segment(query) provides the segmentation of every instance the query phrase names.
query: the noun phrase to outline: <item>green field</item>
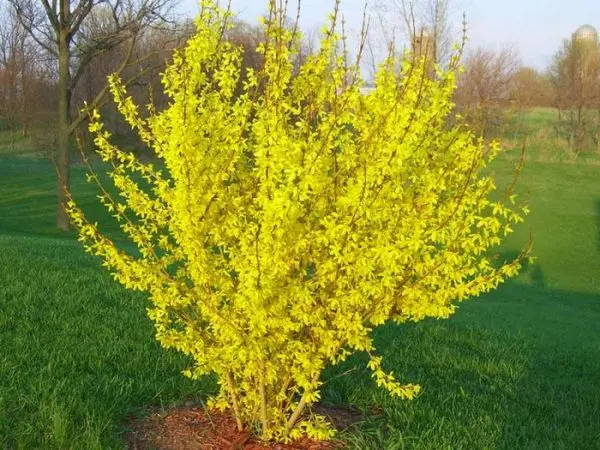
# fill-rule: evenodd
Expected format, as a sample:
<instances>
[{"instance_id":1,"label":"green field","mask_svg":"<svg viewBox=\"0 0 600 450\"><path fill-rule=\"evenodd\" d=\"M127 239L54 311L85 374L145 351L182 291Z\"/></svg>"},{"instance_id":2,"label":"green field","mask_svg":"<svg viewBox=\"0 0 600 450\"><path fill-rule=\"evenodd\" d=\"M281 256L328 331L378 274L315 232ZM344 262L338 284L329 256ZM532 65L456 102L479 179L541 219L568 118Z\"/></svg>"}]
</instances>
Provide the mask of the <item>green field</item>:
<instances>
[{"instance_id":1,"label":"green field","mask_svg":"<svg viewBox=\"0 0 600 450\"><path fill-rule=\"evenodd\" d=\"M387 359L387 366L407 382L419 382L425 390L414 402L393 400L372 384L361 354L325 373L324 402L334 405L353 405L369 413L363 423L342 435L353 449L491 449L600 449L600 167L583 159L568 163L531 157L521 175L518 189L529 201L532 213L501 250L505 256L514 255L533 232L536 261L522 275L490 295L464 303L454 317L446 321L431 320L399 327L390 325L377 331L377 346ZM47 161L0 151L0 449L90 449L123 448L121 434L127 429L128 417L181 402L200 402L216 388L212 378L196 384L179 375L187 363L183 356L161 350L153 340L152 327L144 312L145 299L114 284L95 259L85 254L73 237L54 232L55 192L54 170ZM83 182L83 169L75 166L73 188L86 210L99 215L94 189ZM510 182L515 157L509 153L494 164L500 186Z\"/></svg>"}]
</instances>

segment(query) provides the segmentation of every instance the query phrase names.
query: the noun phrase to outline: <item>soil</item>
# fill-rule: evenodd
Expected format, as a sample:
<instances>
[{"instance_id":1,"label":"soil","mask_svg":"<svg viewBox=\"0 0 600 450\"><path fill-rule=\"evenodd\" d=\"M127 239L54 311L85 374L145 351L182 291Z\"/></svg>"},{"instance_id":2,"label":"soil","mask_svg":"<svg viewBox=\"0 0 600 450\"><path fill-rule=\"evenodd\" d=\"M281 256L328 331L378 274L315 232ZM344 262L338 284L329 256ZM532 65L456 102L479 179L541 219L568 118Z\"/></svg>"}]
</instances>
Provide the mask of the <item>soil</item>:
<instances>
[{"instance_id":1,"label":"soil","mask_svg":"<svg viewBox=\"0 0 600 450\"><path fill-rule=\"evenodd\" d=\"M207 413L204 408L189 406L173 408L164 413L155 413L142 419L130 418L129 425L130 430L123 437L129 450L315 450L332 450L345 448L341 441L316 441L306 438L301 439L288 444L264 443L256 438L248 431L238 432L233 416L227 412L223 413ZM362 420L363 416L358 410L350 408L331 408L318 405L312 408L313 412L328 417L332 424L339 430L346 429Z\"/></svg>"}]
</instances>

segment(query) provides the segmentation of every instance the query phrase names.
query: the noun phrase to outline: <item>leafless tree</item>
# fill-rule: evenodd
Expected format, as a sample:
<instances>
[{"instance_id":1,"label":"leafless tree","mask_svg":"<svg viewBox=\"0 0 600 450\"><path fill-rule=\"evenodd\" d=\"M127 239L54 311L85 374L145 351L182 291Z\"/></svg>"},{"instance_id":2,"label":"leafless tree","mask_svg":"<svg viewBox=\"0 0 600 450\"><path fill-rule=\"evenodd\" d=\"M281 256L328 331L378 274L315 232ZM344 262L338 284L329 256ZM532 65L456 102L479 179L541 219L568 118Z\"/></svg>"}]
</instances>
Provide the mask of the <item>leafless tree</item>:
<instances>
[{"instance_id":1,"label":"leafless tree","mask_svg":"<svg viewBox=\"0 0 600 450\"><path fill-rule=\"evenodd\" d=\"M503 114L511 104L514 77L521 65L517 54L515 50L508 48L496 52L480 48L474 50L467 54L464 63L464 71L459 78L455 95L455 99L458 109L475 128L482 133L487 134L491 133L503 124Z\"/></svg>"},{"instance_id":2,"label":"leafless tree","mask_svg":"<svg viewBox=\"0 0 600 450\"><path fill-rule=\"evenodd\" d=\"M376 0L374 4L374 10L379 27L379 32L382 36L385 43L396 41L398 37L402 37L410 45L411 49L419 51L425 41L432 63L438 63L443 64L447 62L452 51L452 46L460 40L460 36L455 33L454 22L460 22L456 15L456 0Z\"/></svg>"},{"instance_id":3,"label":"leafless tree","mask_svg":"<svg viewBox=\"0 0 600 450\"><path fill-rule=\"evenodd\" d=\"M163 92L160 75L166 61L170 60L175 50L181 47L192 34L195 28L192 20L185 22L179 22L149 29L138 36L135 48L131 59L137 63L132 64L121 72L123 79L130 80L128 84L128 92L137 104L146 104L150 98L155 108L160 109L166 105L167 99ZM124 42L93 59L85 68L73 92L73 103L77 105L83 105L86 100L94 98L106 85L107 76L118 70L121 63L126 56L130 46L130 42ZM122 147L134 150L142 149L143 145L125 122L113 103L109 102L102 106L102 115L114 137ZM92 143L89 135L85 127L80 127L78 134L86 148L91 148Z\"/></svg>"},{"instance_id":4,"label":"leafless tree","mask_svg":"<svg viewBox=\"0 0 600 450\"><path fill-rule=\"evenodd\" d=\"M72 115L73 92L86 69L93 60L122 44L127 43L127 48L115 72L120 73L133 63L136 44L143 31L166 22L171 9L176 3L172 0L7 0L12 7L20 23L30 36L57 63L57 75L58 93L56 162L58 177L57 227L62 230L69 229L69 220L64 208L69 187L70 176L70 139L80 124L85 121L85 114ZM99 105L103 100L106 92L105 86L93 99L89 99L91 106Z\"/></svg>"},{"instance_id":5,"label":"leafless tree","mask_svg":"<svg viewBox=\"0 0 600 450\"><path fill-rule=\"evenodd\" d=\"M34 94L37 85L44 77L44 68L40 60L40 53L24 28L19 22L13 11L0 7L0 116L4 116L12 135L18 127L25 137L28 133L31 117Z\"/></svg>"},{"instance_id":6,"label":"leafless tree","mask_svg":"<svg viewBox=\"0 0 600 450\"><path fill-rule=\"evenodd\" d=\"M538 71L531 67L523 66L518 69L514 74L511 83L511 88L510 97L512 107L521 113L535 107L547 107L551 105L551 99L552 99L549 82L547 78L541 75Z\"/></svg>"},{"instance_id":7,"label":"leafless tree","mask_svg":"<svg viewBox=\"0 0 600 450\"><path fill-rule=\"evenodd\" d=\"M558 128L560 133L565 135L569 143L571 150L577 154L592 144L593 148L600 149L600 47L595 40L583 40L575 38L564 42L562 48L556 53L550 71L550 76L554 90L554 103L559 112L559 121Z\"/></svg>"}]
</instances>

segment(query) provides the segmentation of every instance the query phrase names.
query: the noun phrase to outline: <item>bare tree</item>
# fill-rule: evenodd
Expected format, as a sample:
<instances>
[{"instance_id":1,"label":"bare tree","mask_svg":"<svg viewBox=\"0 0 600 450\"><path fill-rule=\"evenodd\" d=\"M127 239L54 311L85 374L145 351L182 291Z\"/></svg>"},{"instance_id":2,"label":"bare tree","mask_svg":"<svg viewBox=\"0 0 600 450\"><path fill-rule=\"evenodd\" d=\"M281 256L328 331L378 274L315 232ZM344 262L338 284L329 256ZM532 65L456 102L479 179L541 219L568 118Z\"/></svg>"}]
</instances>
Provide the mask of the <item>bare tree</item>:
<instances>
[{"instance_id":1,"label":"bare tree","mask_svg":"<svg viewBox=\"0 0 600 450\"><path fill-rule=\"evenodd\" d=\"M24 27L20 24L13 11L0 7L0 115L4 116L13 135L18 127L25 137L28 133L30 115L32 103L31 101L37 77L41 76L38 64L39 52L33 44Z\"/></svg>"},{"instance_id":2,"label":"bare tree","mask_svg":"<svg viewBox=\"0 0 600 450\"><path fill-rule=\"evenodd\" d=\"M164 67L165 62L171 58L175 49L181 47L194 31L194 25L191 20L149 29L138 36L135 49L131 58L136 64L124 69L121 74L122 78L129 81L128 86L128 92L137 104L147 103L150 96L154 107L159 109L166 105L167 98L163 93L160 78L160 72ZM73 92L73 104L81 104L97 95L106 85L107 76L118 70L121 63L126 56L130 46L130 42L124 42L93 59L85 68ZM135 151L145 147L136 137L117 110L113 103L109 102L102 107L102 114L119 145ZM81 127L77 134L82 139L82 143L87 147L92 145L91 139L85 127ZM90 35L96 34L91 30Z\"/></svg>"},{"instance_id":3,"label":"bare tree","mask_svg":"<svg viewBox=\"0 0 600 450\"><path fill-rule=\"evenodd\" d=\"M466 56L464 63L464 71L458 80L455 96L457 107L470 123L481 133L489 134L499 127L503 122L503 114L511 104L514 77L521 65L516 51L509 48L496 52L480 48L472 51Z\"/></svg>"},{"instance_id":4,"label":"bare tree","mask_svg":"<svg viewBox=\"0 0 600 450\"><path fill-rule=\"evenodd\" d=\"M562 48L557 52L549 72L554 90L554 103L559 112L559 133L566 135L571 150L578 154L589 146L590 140L596 149L600 149L600 47L596 40L573 39L564 41Z\"/></svg>"},{"instance_id":5,"label":"bare tree","mask_svg":"<svg viewBox=\"0 0 600 450\"><path fill-rule=\"evenodd\" d=\"M452 45L459 40L459 36L455 34L452 24L455 18L455 0L375 0L375 12L378 19L380 31L386 43L396 41L397 37L401 36L409 43L412 50L418 51L425 47L432 62L443 64L447 62L452 50Z\"/></svg>"},{"instance_id":6,"label":"bare tree","mask_svg":"<svg viewBox=\"0 0 600 450\"><path fill-rule=\"evenodd\" d=\"M22 45L22 35L20 28L14 26L14 16L4 11L0 11L0 67L1 71L0 86L0 116L4 117L6 127L13 132L15 127L16 114L18 101L17 94L19 90L17 85L18 57L19 50Z\"/></svg>"},{"instance_id":7,"label":"bare tree","mask_svg":"<svg viewBox=\"0 0 600 450\"><path fill-rule=\"evenodd\" d=\"M169 0L8 0L21 24L33 40L56 61L58 86L57 137L56 163L58 176L58 190L57 227L62 230L69 229L69 220L65 210L70 178L70 138L86 117L82 114L72 117L71 110L73 91L88 65L97 57L124 43L128 43L128 47L116 71L120 73L132 63L136 43L141 33L148 28L164 22L175 1ZM103 88L93 99L89 99L92 106L101 104L107 89Z\"/></svg>"},{"instance_id":8,"label":"bare tree","mask_svg":"<svg viewBox=\"0 0 600 450\"><path fill-rule=\"evenodd\" d=\"M510 97L512 107L520 113L535 107L546 107L551 105L551 95L549 87L548 79L544 77L533 68L525 66L518 69L514 74L512 80Z\"/></svg>"}]
</instances>

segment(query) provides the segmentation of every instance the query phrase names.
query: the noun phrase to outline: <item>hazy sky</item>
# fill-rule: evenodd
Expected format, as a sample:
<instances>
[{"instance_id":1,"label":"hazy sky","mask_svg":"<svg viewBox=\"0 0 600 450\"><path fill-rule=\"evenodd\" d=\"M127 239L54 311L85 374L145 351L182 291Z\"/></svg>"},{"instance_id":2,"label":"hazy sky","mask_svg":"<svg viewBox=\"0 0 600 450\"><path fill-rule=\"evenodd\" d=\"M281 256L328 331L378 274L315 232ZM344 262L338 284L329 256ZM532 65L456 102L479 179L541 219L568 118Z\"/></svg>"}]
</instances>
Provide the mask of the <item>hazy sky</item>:
<instances>
[{"instance_id":1,"label":"hazy sky","mask_svg":"<svg viewBox=\"0 0 600 450\"><path fill-rule=\"evenodd\" d=\"M579 26L588 23L600 30L600 0L453 0L456 7L456 28L460 30L460 24L462 11L466 12L469 31L470 45L496 49L509 45L517 48L524 63L540 69L545 69L564 38L570 37L571 33ZM302 0L302 10L301 21L303 27L320 25L334 4L334 0ZM243 20L253 23L266 10L267 0L232 0L233 8ZM349 29L359 31L365 0L342 0L342 8ZM181 0L182 11L191 14L197 10L197 0Z\"/></svg>"}]
</instances>

